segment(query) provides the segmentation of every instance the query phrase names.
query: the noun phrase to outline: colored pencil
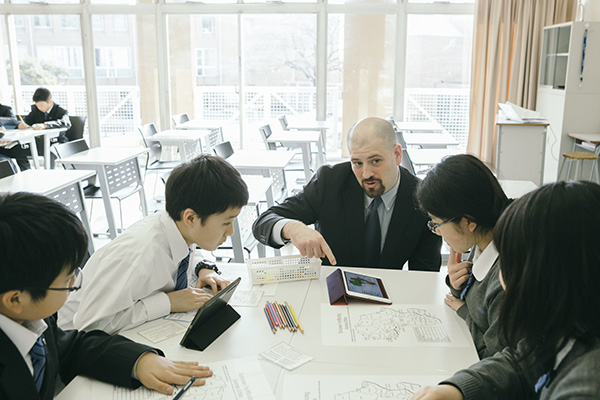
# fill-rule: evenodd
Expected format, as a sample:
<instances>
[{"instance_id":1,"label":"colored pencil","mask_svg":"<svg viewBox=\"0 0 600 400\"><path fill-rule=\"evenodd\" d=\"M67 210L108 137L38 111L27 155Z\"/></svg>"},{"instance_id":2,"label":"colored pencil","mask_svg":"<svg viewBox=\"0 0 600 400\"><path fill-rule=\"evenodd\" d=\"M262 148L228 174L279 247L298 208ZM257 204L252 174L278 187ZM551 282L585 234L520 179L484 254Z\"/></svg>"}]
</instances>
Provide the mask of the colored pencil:
<instances>
[{"instance_id":1,"label":"colored pencil","mask_svg":"<svg viewBox=\"0 0 600 400\"><path fill-rule=\"evenodd\" d=\"M276 331L274 327L273 323L269 314L266 307L265 306L264 310L267 320L271 329L274 334L276 333Z\"/></svg>"},{"instance_id":2,"label":"colored pencil","mask_svg":"<svg viewBox=\"0 0 600 400\"><path fill-rule=\"evenodd\" d=\"M267 301L267 305L268 305L272 314L274 318L277 322L277 326L282 327L283 327L283 325L278 316L273 304Z\"/></svg>"},{"instance_id":3,"label":"colored pencil","mask_svg":"<svg viewBox=\"0 0 600 400\"><path fill-rule=\"evenodd\" d=\"M302 334L304 331L296 315L292 306L290 305L288 305L293 316Z\"/></svg>"},{"instance_id":4,"label":"colored pencil","mask_svg":"<svg viewBox=\"0 0 600 400\"><path fill-rule=\"evenodd\" d=\"M277 302L274 302L275 308L277 312L278 312L281 319L283 321L284 327L288 327L288 326L287 322Z\"/></svg>"},{"instance_id":5,"label":"colored pencil","mask_svg":"<svg viewBox=\"0 0 600 400\"><path fill-rule=\"evenodd\" d=\"M283 304L281 304L281 306L293 329L293 331L297 331L298 329L298 328L295 322L287 305Z\"/></svg>"}]
</instances>

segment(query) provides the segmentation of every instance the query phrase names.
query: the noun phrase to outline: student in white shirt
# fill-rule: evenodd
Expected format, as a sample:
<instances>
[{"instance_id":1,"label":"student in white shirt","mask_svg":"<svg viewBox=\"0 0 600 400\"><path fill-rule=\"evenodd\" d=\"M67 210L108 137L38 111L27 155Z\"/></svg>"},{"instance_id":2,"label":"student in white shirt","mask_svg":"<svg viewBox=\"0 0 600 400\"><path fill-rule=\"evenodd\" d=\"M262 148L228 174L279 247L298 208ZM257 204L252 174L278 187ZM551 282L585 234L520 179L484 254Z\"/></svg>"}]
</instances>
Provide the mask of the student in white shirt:
<instances>
[{"instance_id":1,"label":"student in white shirt","mask_svg":"<svg viewBox=\"0 0 600 400\"><path fill-rule=\"evenodd\" d=\"M136 343L117 335L111 336L99 331L88 332L64 331L57 327L55 314L64 303L69 293L80 289L85 283L79 267L87 251L87 235L80 220L64 206L46 197L28 193L0 194L0 251L2 258L0 265L0 385L0 399L34 399L47 400L54 399L58 378L66 385L78 374L117 385L133 388L143 385L167 395L174 392L172 384L183 385L192 377L205 378L213 375L209 368L200 366L195 362L179 362L165 359L160 350ZM205 379L198 379L194 384L204 384Z\"/></svg>"},{"instance_id":2,"label":"student in white shirt","mask_svg":"<svg viewBox=\"0 0 600 400\"><path fill-rule=\"evenodd\" d=\"M451 292L446 297L445 301L468 325L480 358L488 357L504 348L498 329L499 306L504 294L498 278L499 267L498 253L492 240L494 226L509 201L493 174L482 162L472 155L463 154L446 158L430 171L417 189L417 196L422 209L426 211L431 219L428 225L432 232L441 235L450 248L447 283ZM469 261L461 262L462 253L472 249Z\"/></svg>"},{"instance_id":3,"label":"student in white shirt","mask_svg":"<svg viewBox=\"0 0 600 400\"><path fill-rule=\"evenodd\" d=\"M86 286L69 299L59 313L59 326L68 328L72 325L81 330L99 329L111 333L135 327L147 321L162 317L172 312L184 312L197 309L210 298L201 288L209 284L215 294L218 286L223 287L230 283L220 277L217 271L210 269L199 269L197 287L188 287L175 289L179 279L195 272L192 250L197 246L210 251L214 250L233 234L233 222L248 199L248 190L238 171L222 158L208 155L202 155L191 161L175 168L170 175L165 188L166 210L149 216L133 225L117 238L94 253L85 266ZM188 256L188 273L178 276L179 267L184 262Z\"/></svg>"}]
</instances>

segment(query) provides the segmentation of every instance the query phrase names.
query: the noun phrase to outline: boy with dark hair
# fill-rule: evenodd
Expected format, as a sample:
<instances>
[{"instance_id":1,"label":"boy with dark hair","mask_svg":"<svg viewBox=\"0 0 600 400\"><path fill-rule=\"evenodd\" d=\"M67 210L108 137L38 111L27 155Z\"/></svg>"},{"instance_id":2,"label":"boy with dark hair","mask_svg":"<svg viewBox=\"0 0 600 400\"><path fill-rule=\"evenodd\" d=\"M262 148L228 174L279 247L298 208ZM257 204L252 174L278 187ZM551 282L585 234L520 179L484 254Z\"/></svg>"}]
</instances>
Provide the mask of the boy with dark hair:
<instances>
[{"instance_id":1,"label":"boy with dark hair","mask_svg":"<svg viewBox=\"0 0 600 400\"><path fill-rule=\"evenodd\" d=\"M52 100L51 92L46 88L37 88L33 95L33 104L30 112L18 125L18 129L24 129L31 128L35 130L65 128L57 137L50 139L52 143L63 143L67 142L66 132L71 126L67 110L62 108ZM21 147L16 147L11 150L13 150L12 157L16 159L21 170L25 170L30 168L27 156L31 154L29 150ZM39 155L44 155L44 143L42 137L36 137L36 143Z\"/></svg>"},{"instance_id":2,"label":"boy with dark hair","mask_svg":"<svg viewBox=\"0 0 600 400\"><path fill-rule=\"evenodd\" d=\"M84 375L110 383L133 388L143 385L166 394L171 394L174 388L168 383L183 384L192 376L205 377L213 375L209 368L199 366L195 363L173 362L162 357L162 352L118 336L111 336L99 331L88 332L64 331L56 326L55 314L65 301L69 293L78 290L82 283L82 272L78 267L87 251L87 236L80 220L64 206L48 198L28 193L19 193L10 195L0 195L0 250L2 257L0 268L0 356L0 399L51 399L54 395L57 374L65 384L79 374Z\"/></svg>"},{"instance_id":3,"label":"boy with dark hair","mask_svg":"<svg viewBox=\"0 0 600 400\"><path fill-rule=\"evenodd\" d=\"M73 295L59 313L59 321L61 328L73 326L81 330L99 329L109 333L131 328L173 312L184 312L197 309L212 297L200 288L209 285L215 294L218 286L225 287L229 282L220 277L217 270L206 268L188 268L194 265L192 257L195 245L210 251L214 250L233 234L233 222L248 200L248 190L238 171L221 157L202 155L191 161L175 168L170 175L165 188L166 211L153 214L134 224L113 241L94 253L86 265L86 279L89 283L84 289ZM188 274L190 269L198 275L198 284L194 287L188 287Z\"/></svg>"}]
</instances>

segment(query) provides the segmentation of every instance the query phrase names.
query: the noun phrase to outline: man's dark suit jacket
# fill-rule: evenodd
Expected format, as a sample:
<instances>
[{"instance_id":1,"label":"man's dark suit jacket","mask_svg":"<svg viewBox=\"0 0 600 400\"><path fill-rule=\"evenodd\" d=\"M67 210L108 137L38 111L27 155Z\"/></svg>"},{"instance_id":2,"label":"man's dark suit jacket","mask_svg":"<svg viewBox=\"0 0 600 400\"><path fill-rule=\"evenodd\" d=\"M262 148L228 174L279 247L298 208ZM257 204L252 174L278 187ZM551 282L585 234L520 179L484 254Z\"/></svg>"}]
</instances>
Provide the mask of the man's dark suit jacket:
<instances>
[{"instance_id":1,"label":"man's dark suit jacket","mask_svg":"<svg viewBox=\"0 0 600 400\"><path fill-rule=\"evenodd\" d=\"M339 266L365 266L364 221L364 192L353 173L349 161L333 166L325 166L320 169L306 186L302 192L285 200L282 204L271 207L256 220L253 226L253 234L261 243L277 248L282 247L271 240L271 234L274 224L283 218L299 220L308 225L314 223L316 228L323 236L329 245ZM428 218L419 209L414 198L414 193L418 180L405 169L399 166L401 176L395 204L380 260L380 268L401 269L407 260L410 270L439 271L441 262L441 238L431 233L427 227ZM329 260L325 259L324 263L329 265Z\"/></svg>"},{"instance_id":2,"label":"man's dark suit jacket","mask_svg":"<svg viewBox=\"0 0 600 400\"><path fill-rule=\"evenodd\" d=\"M68 138L66 136L66 131L71 127L71 123L68 114L67 110L63 109L56 103L54 103L52 108L47 116L34 105L32 105L30 113L24 117L24 122L31 126L37 123L45 123L49 129L54 128L65 128L65 130L60 133L57 139L58 143L63 143L68 142ZM43 150L43 142L37 138L36 141L38 148ZM39 154L43 154L42 150Z\"/></svg>"},{"instance_id":3,"label":"man's dark suit jacket","mask_svg":"<svg viewBox=\"0 0 600 400\"><path fill-rule=\"evenodd\" d=\"M0 329L0 399L26 399L30 400L45 399L54 399L56 378L59 373L62 381L66 384L77 375L83 375L116 385L135 388L141 385L138 381L131 378L132 370L138 358L145 352L151 350L157 351L162 355L160 351L131 341L118 335L112 336L100 331L93 331L86 333L73 330L63 331L57 327L54 316L44 320L48 324L48 328L43 335L46 341L46 348L47 360L44 378L41 389L41 394L37 392L31 372L21 354L4 332Z\"/></svg>"}]
</instances>

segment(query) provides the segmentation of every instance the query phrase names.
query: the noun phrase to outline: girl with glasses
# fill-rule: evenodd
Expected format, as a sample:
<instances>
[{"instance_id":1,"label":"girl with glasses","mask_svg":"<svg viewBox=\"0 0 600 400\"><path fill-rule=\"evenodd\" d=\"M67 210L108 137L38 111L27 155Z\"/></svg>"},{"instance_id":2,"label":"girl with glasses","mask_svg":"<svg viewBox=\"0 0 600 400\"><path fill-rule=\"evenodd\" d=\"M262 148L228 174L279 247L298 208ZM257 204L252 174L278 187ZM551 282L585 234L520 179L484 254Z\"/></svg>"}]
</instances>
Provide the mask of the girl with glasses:
<instances>
[{"instance_id":1,"label":"girl with glasses","mask_svg":"<svg viewBox=\"0 0 600 400\"><path fill-rule=\"evenodd\" d=\"M507 208L494 229L494 241L500 253L501 275L505 293L500 315L501 328L507 342L507 349L460 372L435 387L428 387L412 398L417 399L582 399L598 398L600 391L600 316L597 309L600 302L600 247L598 243L598 227L600 223L600 186L590 182L559 182L541 187L517 200Z\"/></svg>"},{"instance_id":2,"label":"girl with glasses","mask_svg":"<svg viewBox=\"0 0 600 400\"><path fill-rule=\"evenodd\" d=\"M445 158L430 171L417 189L417 198L421 207L430 217L429 228L436 234L441 236L451 249L448 264L448 274L446 282L450 290L444 301L467 323L480 358L489 357L504 347L499 335L498 323L499 307L503 293L498 277L499 265L498 254L492 239L494 226L509 201L493 174L482 162L472 155L464 154ZM470 251L469 260L462 262L462 253Z\"/></svg>"}]
</instances>

